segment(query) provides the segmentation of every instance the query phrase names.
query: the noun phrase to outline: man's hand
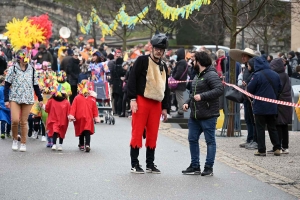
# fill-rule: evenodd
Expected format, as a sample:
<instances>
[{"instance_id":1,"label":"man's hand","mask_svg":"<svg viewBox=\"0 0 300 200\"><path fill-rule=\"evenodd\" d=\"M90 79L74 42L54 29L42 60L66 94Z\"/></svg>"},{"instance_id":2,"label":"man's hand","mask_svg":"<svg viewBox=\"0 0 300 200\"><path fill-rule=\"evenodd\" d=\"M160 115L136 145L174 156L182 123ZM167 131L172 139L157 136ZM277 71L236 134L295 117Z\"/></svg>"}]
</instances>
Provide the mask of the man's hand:
<instances>
[{"instance_id":1,"label":"man's hand","mask_svg":"<svg viewBox=\"0 0 300 200\"><path fill-rule=\"evenodd\" d=\"M167 120L167 109L163 109L162 112L163 122L166 122Z\"/></svg>"},{"instance_id":2,"label":"man's hand","mask_svg":"<svg viewBox=\"0 0 300 200\"><path fill-rule=\"evenodd\" d=\"M138 106L136 101L130 101L130 105L132 113L136 113L138 109Z\"/></svg>"},{"instance_id":3,"label":"man's hand","mask_svg":"<svg viewBox=\"0 0 300 200\"><path fill-rule=\"evenodd\" d=\"M201 99L201 98L200 94L198 94L194 96L194 100L196 101L200 101Z\"/></svg>"},{"instance_id":4,"label":"man's hand","mask_svg":"<svg viewBox=\"0 0 300 200\"><path fill-rule=\"evenodd\" d=\"M5 104L6 108L10 109L10 102L5 102Z\"/></svg>"},{"instance_id":5,"label":"man's hand","mask_svg":"<svg viewBox=\"0 0 300 200\"><path fill-rule=\"evenodd\" d=\"M184 104L183 106L183 110L186 111L189 109L189 105L188 104Z\"/></svg>"}]
</instances>

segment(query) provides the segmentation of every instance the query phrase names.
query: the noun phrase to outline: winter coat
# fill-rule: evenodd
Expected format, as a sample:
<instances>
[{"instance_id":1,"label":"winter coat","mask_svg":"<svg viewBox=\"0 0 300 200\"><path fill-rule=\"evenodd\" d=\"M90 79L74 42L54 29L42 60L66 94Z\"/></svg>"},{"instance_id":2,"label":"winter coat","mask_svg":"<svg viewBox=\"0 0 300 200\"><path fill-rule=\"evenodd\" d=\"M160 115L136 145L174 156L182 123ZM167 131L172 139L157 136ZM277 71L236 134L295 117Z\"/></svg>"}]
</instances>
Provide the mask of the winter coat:
<instances>
[{"instance_id":1,"label":"winter coat","mask_svg":"<svg viewBox=\"0 0 300 200\"><path fill-rule=\"evenodd\" d=\"M82 134L82 132L86 130L90 132L91 135L94 134L94 118L98 117L98 109L96 105L96 100L95 98L90 96L86 97L81 94L80 94L75 97L75 98L72 104L70 112L70 115L74 116L76 121L74 121L75 132L75 136L78 137Z\"/></svg>"},{"instance_id":2,"label":"winter coat","mask_svg":"<svg viewBox=\"0 0 300 200\"><path fill-rule=\"evenodd\" d=\"M36 62L41 64L45 61L50 62L52 66L53 62L53 58L50 52L48 51L42 52L40 51L31 59L36 60L38 61ZM40 57L41 55L41 59Z\"/></svg>"},{"instance_id":3,"label":"winter coat","mask_svg":"<svg viewBox=\"0 0 300 200\"><path fill-rule=\"evenodd\" d=\"M73 57L71 56L67 56L63 58L60 64L60 70L62 70L66 72L67 71L67 67L70 62L71 61Z\"/></svg>"},{"instance_id":4,"label":"winter coat","mask_svg":"<svg viewBox=\"0 0 300 200\"><path fill-rule=\"evenodd\" d=\"M192 89L190 97L186 102L191 110L190 118L199 120L204 119L208 119L214 117L219 117L219 98L223 93L224 88L215 68L213 66L209 66L203 71L195 76L192 83ZM200 93L201 101L195 101L194 96Z\"/></svg>"},{"instance_id":5,"label":"winter coat","mask_svg":"<svg viewBox=\"0 0 300 200\"><path fill-rule=\"evenodd\" d=\"M183 48L179 48L177 52L177 61L172 73L172 77L176 80L181 81L185 81L187 80L187 76L188 70L187 71L188 65L185 59L185 51ZM185 91L186 89L186 83L184 82L182 83L178 83L178 85L176 89L174 90Z\"/></svg>"},{"instance_id":6,"label":"winter coat","mask_svg":"<svg viewBox=\"0 0 300 200\"><path fill-rule=\"evenodd\" d=\"M296 68L298 65L298 61L297 57L293 56L295 57L290 58L289 62L289 66L290 65L292 69L292 73L296 72Z\"/></svg>"},{"instance_id":7,"label":"winter coat","mask_svg":"<svg viewBox=\"0 0 300 200\"><path fill-rule=\"evenodd\" d=\"M123 62L123 60L122 58L118 58L115 62L113 66L112 66L110 70L111 74L111 82L113 86L113 94L118 94L120 95L124 92L122 91L123 81L121 79L122 76L123 78L126 73L126 69L125 71L122 66Z\"/></svg>"},{"instance_id":8,"label":"winter coat","mask_svg":"<svg viewBox=\"0 0 300 200\"><path fill-rule=\"evenodd\" d=\"M270 64L272 69L279 74L280 79L282 87L282 89L278 100L288 102L292 102L292 92L291 83L289 77L285 72L285 69L283 63L281 66L277 66L271 64L274 62L270 62L272 63ZM277 124L279 125L292 124L292 122L293 108L289 106L279 105L278 106L278 113Z\"/></svg>"},{"instance_id":9,"label":"winter coat","mask_svg":"<svg viewBox=\"0 0 300 200\"><path fill-rule=\"evenodd\" d=\"M2 56L0 56L0 75L3 75L5 70L7 69L7 63L4 57Z\"/></svg>"},{"instance_id":10,"label":"winter coat","mask_svg":"<svg viewBox=\"0 0 300 200\"><path fill-rule=\"evenodd\" d=\"M255 71L247 87L248 92L249 92L254 95L271 99L277 99L277 96L280 91L282 86L280 80L279 75L271 69L268 62L264 59L260 57L255 57L254 66ZM267 102L254 99L253 102L253 113L256 115L277 115L277 104L269 103ZM274 87L274 90L272 86L269 82L266 76L271 80ZM265 75L263 73L264 71Z\"/></svg>"},{"instance_id":11,"label":"winter coat","mask_svg":"<svg viewBox=\"0 0 300 200\"><path fill-rule=\"evenodd\" d=\"M291 78L300 79L300 74L297 72L296 72L292 74Z\"/></svg>"},{"instance_id":12,"label":"winter coat","mask_svg":"<svg viewBox=\"0 0 300 200\"><path fill-rule=\"evenodd\" d=\"M70 58L69 65L68 63L66 74L67 72L67 79L71 86L73 85L77 85L78 82L78 78L80 73L80 68L79 63L80 63L79 59L72 58L71 60Z\"/></svg>"},{"instance_id":13,"label":"winter coat","mask_svg":"<svg viewBox=\"0 0 300 200\"><path fill-rule=\"evenodd\" d=\"M4 86L0 86L0 121L5 121L6 123L11 124L11 114L10 109L9 109L5 107L4 96Z\"/></svg>"}]
</instances>

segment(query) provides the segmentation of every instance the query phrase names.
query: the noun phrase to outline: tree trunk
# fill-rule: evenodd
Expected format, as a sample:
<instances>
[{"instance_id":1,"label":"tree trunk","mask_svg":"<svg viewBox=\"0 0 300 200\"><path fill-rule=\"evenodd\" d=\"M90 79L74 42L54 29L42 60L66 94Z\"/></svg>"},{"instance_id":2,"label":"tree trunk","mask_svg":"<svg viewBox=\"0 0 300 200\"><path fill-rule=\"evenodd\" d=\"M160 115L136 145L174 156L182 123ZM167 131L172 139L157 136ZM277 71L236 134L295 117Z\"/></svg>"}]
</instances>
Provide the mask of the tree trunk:
<instances>
[{"instance_id":1,"label":"tree trunk","mask_svg":"<svg viewBox=\"0 0 300 200\"><path fill-rule=\"evenodd\" d=\"M231 34L230 45L230 49L235 49L236 47L236 42L237 14L237 10L236 12L237 6L237 0L233 0L232 3L232 8L233 6L232 13L232 20L230 34ZM227 137L234 137L235 123L235 114L234 116L235 110L235 103L232 101L227 101L229 102L228 109L229 111L227 131ZM230 75L229 80L231 84L236 84L236 61L230 58L230 70L229 68Z\"/></svg>"},{"instance_id":2,"label":"tree trunk","mask_svg":"<svg viewBox=\"0 0 300 200\"><path fill-rule=\"evenodd\" d=\"M125 51L126 51L127 47L127 27L125 26L123 26L123 41L122 50Z\"/></svg>"},{"instance_id":3,"label":"tree trunk","mask_svg":"<svg viewBox=\"0 0 300 200\"><path fill-rule=\"evenodd\" d=\"M94 40L94 46L93 44L94 48L97 48L96 33L96 29L94 21L92 24L93 31L92 36Z\"/></svg>"}]
</instances>

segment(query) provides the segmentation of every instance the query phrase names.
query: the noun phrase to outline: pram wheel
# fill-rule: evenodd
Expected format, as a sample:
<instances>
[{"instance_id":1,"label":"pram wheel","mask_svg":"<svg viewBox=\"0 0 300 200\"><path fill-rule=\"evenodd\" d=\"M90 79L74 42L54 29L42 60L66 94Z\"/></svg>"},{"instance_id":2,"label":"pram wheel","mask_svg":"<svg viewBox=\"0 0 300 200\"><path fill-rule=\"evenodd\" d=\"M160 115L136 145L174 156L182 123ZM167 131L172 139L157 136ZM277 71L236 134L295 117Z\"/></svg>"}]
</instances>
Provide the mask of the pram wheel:
<instances>
[{"instance_id":1,"label":"pram wheel","mask_svg":"<svg viewBox=\"0 0 300 200\"><path fill-rule=\"evenodd\" d=\"M113 126L115 123L115 119L116 118L112 117L112 121L111 119Z\"/></svg>"},{"instance_id":2,"label":"pram wheel","mask_svg":"<svg viewBox=\"0 0 300 200\"><path fill-rule=\"evenodd\" d=\"M109 125L111 125L112 121L113 120L109 119Z\"/></svg>"}]
</instances>

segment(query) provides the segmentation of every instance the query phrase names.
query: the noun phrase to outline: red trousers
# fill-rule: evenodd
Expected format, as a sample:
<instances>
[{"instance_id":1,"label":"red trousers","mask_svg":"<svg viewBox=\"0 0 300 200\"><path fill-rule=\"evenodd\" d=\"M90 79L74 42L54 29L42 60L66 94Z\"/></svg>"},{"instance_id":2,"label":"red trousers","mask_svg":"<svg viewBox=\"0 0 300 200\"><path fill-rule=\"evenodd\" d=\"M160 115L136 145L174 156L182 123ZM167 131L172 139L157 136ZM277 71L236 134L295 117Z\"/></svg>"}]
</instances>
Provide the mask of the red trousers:
<instances>
[{"instance_id":1,"label":"red trousers","mask_svg":"<svg viewBox=\"0 0 300 200\"><path fill-rule=\"evenodd\" d=\"M146 129L146 142L145 146L150 148L152 149L156 148L156 143L158 135L158 131L160 122L161 113L162 111L161 102L149 99L146 98L141 96L137 96L137 105L138 109L136 113L132 113L132 134L131 141L130 143L131 147L136 148L136 147L141 148L142 146L142 138L145 127Z\"/></svg>"}]
</instances>

